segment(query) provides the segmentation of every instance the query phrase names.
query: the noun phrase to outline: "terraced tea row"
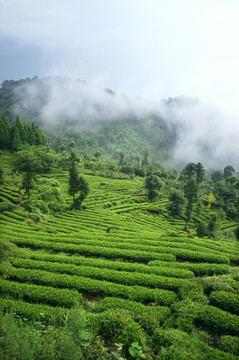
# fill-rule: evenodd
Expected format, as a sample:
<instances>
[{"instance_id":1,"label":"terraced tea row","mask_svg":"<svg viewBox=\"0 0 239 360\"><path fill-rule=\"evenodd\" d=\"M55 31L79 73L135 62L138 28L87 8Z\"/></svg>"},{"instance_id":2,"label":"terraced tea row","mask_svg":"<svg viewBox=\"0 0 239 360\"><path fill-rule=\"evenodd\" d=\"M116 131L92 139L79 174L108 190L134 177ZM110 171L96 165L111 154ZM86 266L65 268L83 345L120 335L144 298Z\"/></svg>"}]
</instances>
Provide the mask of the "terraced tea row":
<instances>
[{"instance_id":1,"label":"terraced tea row","mask_svg":"<svg viewBox=\"0 0 239 360\"><path fill-rule=\"evenodd\" d=\"M8 297L10 296L16 299L27 301L31 303L41 303L53 306L60 306L65 308L69 308L80 302L82 300L82 296L78 292L74 290L64 289L58 289L53 287L37 285L24 284L8 280L0 279L0 291L1 295Z\"/></svg>"},{"instance_id":2,"label":"terraced tea row","mask_svg":"<svg viewBox=\"0 0 239 360\"><path fill-rule=\"evenodd\" d=\"M147 262L151 260L175 261L175 256L170 254L162 253L164 254L154 254L150 252L143 251L129 250L115 248L109 247L105 247L86 245L81 245L58 243L47 241L33 240L29 239L9 237L5 236L6 239L17 245L21 247L28 247L32 249L44 249L51 250L57 252L64 252L72 254L82 254L86 256L91 256L102 257L113 259L124 259L133 260L139 262Z\"/></svg>"},{"instance_id":3,"label":"terraced tea row","mask_svg":"<svg viewBox=\"0 0 239 360\"><path fill-rule=\"evenodd\" d=\"M0 273L7 279L23 282L29 282L36 284L56 287L57 288L61 288L74 289L84 294L103 297L108 296L119 297L133 300L144 303L152 302L159 302L160 304L168 306L175 301L176 295L173 291L167 290L152 289L141 286L129 286L110 282L102 280L97 280L74 275L57 274L42 270L37 270L18 268L9 268L6 270L6 266L0 265Z\"/></svg>"},{"instance_id":4,"label":"terraced tea row","mask_svg":"<svg viewBox=\"0 0 239 360\"><path fill-rule=\"evenodd\" d=\"M68 264L59 263L53 262L28 259L19 259L12 258L11 262L13 266L18 268L46 270L51 272L75 275L83 277L96 279L109 281L115 283L127 285L137 285L144 286L152 288L165 289L177 291L182 287L184 283L184 279L178 278L166 277L154 274L145 274L137 272L133 272L121 271L91 266Z\"/></svg>"},{"instance_id":5,"label":"terraced tea row","mask_svg":"<svg viewBox=\"0 0 239 360\"><path fill-rule=\"evenodd\" d=\"M166 264L171 264L167 262L165 263L165 267L161 266L150 266L143 264L127 262L118 261L114 261L92 258L88 258L81 256L67 256L55 254L54 255L46 253L42 254L41 252L25 250L22 256L27 257L33 259L54 262L66 264L74 264L80 266L90 266L98 268L118 270L121 271L137 272L145 274L154 274L169 277L181 278L184 279L191 278L195 275L192 271L185 269L180 269L180 271L176 268L168 268ZM208 264L210 266L211 265L215 267L213 273L230 273L230 267L226 265L222 265ZM175 267L179 263L174 263Z\"/></svg>"}]
</instances>

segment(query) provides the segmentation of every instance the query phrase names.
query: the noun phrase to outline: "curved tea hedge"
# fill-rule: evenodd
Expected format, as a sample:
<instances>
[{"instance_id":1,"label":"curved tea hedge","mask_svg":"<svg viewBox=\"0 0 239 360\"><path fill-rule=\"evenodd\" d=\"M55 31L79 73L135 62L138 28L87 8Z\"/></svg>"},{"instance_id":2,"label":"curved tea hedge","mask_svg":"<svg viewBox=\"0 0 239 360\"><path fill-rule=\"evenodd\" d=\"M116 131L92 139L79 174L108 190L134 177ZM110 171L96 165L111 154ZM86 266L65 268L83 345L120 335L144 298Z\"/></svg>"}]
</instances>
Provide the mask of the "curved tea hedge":
<instances>
[{"instance_id":1,"label":"curved tea hedge","mask_svg":"<svg viewBox=\"0 0 239 360\"><path fill-rule=\"evenodd\" d=\"M237 315L239 315L239 295L230 292L224 291L212 291L209 297L210 303L212 305L220 308L220 309L228 311L233 313Z\"/></svg>"},{"instance_id":2,"label":"curved tea hedge","mask_svg":"<svg viewBox=\"0 0 239 360\"><path fill-rule=\"evenodd\" d=\"M97 280L73 275L67 275L51 273L46 271L40 270L13 268L14 267L6 269L3 265L0 265L0 274L3 274L5 278L22 282L30 282L36 284L64 288L74 289L83 293L98 296L109 296L126 298L144 303L153 302L151 301L158 302L163 305L169 305L175 301L177 295L171 290L151 289L141 286L129 286L101 280Z\"/></svg>"},{"instance_id":3,"label":"curved tea hedge","mask_svg":"<svg viewBox=\"0 0 239 360\"><path fill-rule=\"evenodd\" d=\"M19 268L34 269L46 270L47 271L75 275L83 277L109 281L111 282L128 285L138 285L155 288L169 289L177 292L184 283L184 279L165 277L153 274L146 274L134 272L130 272L96 268L92 266L79 266L72 264L65 264L53 262L48 262L28 259L12 258L11 261L14 266Z\"/></svg>"},{"instance_id":4,"label":"curved tea hedge","mask_svg":"<svg viewBox=\"0 0 239 360\"><path fill-rule=\"evenodd\" d=\"M20 316L28 319L44 321L49 321L58 317L59 316L63 315L66 310L66 309L59 307L55 307L47 305L36 304L32 304L24 301L1 298L0 301L0 308L3 312L10 311L14 312Z\"/></svg>"},{"instance_id":5,"label":"curved tea hedge","mask_svg":"<svg viewBox=\"0 0 239 360\"><path fill-rule=\"evenodd\" d=\"M82 299L82 295L74 290L63 289L59 289L47 286L37 285L33 285L21 283L0 279L0 291L1 295L12 296L16 299L37 303L42 303L47 304L53 306L60 306L69 308L75 305L73 304L79 303Z\"/></svg>"}]
</instances>

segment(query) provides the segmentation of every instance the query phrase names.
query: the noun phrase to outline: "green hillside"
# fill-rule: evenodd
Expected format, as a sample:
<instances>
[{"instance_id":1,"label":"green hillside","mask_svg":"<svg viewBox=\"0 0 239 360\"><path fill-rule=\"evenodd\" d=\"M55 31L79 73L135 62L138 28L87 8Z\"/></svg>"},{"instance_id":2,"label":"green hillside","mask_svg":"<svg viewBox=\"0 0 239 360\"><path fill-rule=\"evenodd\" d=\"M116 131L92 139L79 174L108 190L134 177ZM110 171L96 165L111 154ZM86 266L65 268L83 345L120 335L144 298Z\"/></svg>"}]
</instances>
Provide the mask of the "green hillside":
<instances>
[{"instance_id":1,"label":"green hillside","mask_svg":"<svg viewBox=\"0 0 239 360\"><path fill-rule=\"evenodd\" d=\"M137 156L142 157L147 150L151 160L164 161L170 157L170 150L175 142L175 131L158 112L149 110L140 112L130 102L126 96L122 99L109 89L100 89L81 81L54 77L39 79L35 76L33 79L7 80L2 83L0 90L0 111L7 116L13 125L18 113L22 121L26 123L30 120L39 125L44 131L48 143L57 151L61 143L67 147L74 140L77 149L82 156L86 154L91 157L100 149L106 159L118 159L119 153L124 151L126 161L134 161ZM65 93L64 98L69 99L70 104L64 107L64 111L60 112L62 104L58 100L52 100L55 86L59 92ZM104 106L104 101L108 101L108 108ZM79 101L80 106L76 105ZM48 109L50 107L53 113Z\"/></svg>"},{"instance_id":2,"label":"green hillside","mask_svg":"<svg viewBox=\"0 0 239 360\"><path fill-rule=\"evenodd\" d=\"M124 173L116 164L81 159L76 165L77 169L89 185L90 192L83 202L81 210L71 209L72 197L68 192L69 164L57 161L46 171L40 170L36 175L34 186L30 191L30 199L27 199L27 192L21 189L22 173L12 172L18 154L3 149L0 159L0 167L3 171L2 185L0 189L1 255L0 273L1 317L0 355L2 359L172 359L226 359L231 360L239 358L239 243L233 231L238 228L238 219L229 216L229 207L208 206L208 195L215 184L205 181L201 183L198 197L201 201L201 209L194 205L191 216L187 220L187 205L180 216L170 217L168 204L173 189L183 187L187 180L186 173L178 174L172 170L145 168L145 172L157 173L163 185L153 200L149 200L145 186L145 177L139 177L130 172ZM204 237L196 237L198 224L203 223L209 227L216 214L216 227ZM234 194L229 184L225 183L230 194ZM230 206L238 200L232 196ZM39 151L38 158L44 155Z\"/></svg>"}]
</instances>

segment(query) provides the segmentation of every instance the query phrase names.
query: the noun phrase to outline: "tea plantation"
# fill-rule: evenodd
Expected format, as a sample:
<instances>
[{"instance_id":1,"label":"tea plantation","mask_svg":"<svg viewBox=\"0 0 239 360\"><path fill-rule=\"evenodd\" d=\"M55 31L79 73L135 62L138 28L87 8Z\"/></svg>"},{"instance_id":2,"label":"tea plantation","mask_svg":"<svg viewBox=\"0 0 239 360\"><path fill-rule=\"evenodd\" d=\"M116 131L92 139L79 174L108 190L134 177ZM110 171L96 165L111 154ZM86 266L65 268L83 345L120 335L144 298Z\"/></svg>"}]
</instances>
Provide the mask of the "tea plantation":
<instances>
[{"instance_id":1,"label":"tea plantation","mask_svg":"<svg viewBox=\"0 0 239 360\"><path fill-rule=\"evenodd\" d=\"M4 174L4 180L0 190L1 211L0 216L1 236L0 293L1 297L0 354L1 359L142 359L207 359L230 360L239 359L239 243L233 232L239 223L227 218L222 220L216 238L196 237L196 221L200 220L207 221L215 212L205 205L199 214L194 210L187 230L185 230L185 215L174 219L168 213L168 191L165 186L154 200L149 202L144 189L144 178L119 174L114 176L100 170L85 169L82 162L77 166L91 188L89 194L84 200L82 210L69 209L73 198L68 193L68 170L57 169L37 174L38 187L31 191L36 200L43 186L42 197L46 203L48 188L60 190L61 196L58 201L63 204L64 211L44 212L41 206L30 209L23 206L26 196L20 188L21 178L19 174L13 174L12 168L16 154L3 150L0 161Z\"/></svg>"}]
</instances>

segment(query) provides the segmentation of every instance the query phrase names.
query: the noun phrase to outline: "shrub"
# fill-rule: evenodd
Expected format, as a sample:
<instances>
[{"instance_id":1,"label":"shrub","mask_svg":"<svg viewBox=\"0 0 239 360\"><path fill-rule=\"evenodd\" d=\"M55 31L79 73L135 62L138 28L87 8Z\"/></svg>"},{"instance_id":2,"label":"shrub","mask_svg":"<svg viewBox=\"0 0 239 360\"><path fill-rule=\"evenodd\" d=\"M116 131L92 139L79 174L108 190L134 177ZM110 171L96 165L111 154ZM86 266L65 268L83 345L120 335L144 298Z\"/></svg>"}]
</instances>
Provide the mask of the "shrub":
<instances>
[{"instance_id":1,"label":"shrub","mask_svg":"<svg viewBox=\"0 0 239 360\"><path fill-rule=\"evenodd\" d=\"M206 224L204 222L200 222L197 227L196 230L196 235L200 238L204 237L209 235L209 234Z\"/></svg>"},{"instance_id":2,"label":"shrub","mask_svg":"<svg viewBox=\"0 0 239 360\"><path fill-rule=\"evenodd\" d=\"M0 278L0 290L1 294L10 295L17 299L23 299L30 302L43 303L53 306L57 306L70 307L77 303L79 303L82 299L82 297L77 291L65 289L58 289L48 286L35 285L16 283L18 282L8 281Z\"/></svg>"},{"instance_id":3,"label":"shrub","mask_svg":"<svg viewBox=\"0 0 239 360\"><path fill-rule=\"evenodd\" d=\"M146 341L144 333L140 325L135 322L129 312L124 310L116 309L112 311L103 312L101 317L99 317L100 326L100 330L101 334L105 336L109 340L114 343L122 343L125 347L129 347L133 342L138 342L142 346L144 346Z\"/></svg>"},{"instance_id":4,"label":"shrub","mask_svg":"<svg viewBox=\"0 0 239 360\"><path fill-rule=\"evenodd\" d=\"M145 177L145 173L143 169L139 168L135 168L134 171L135 175L141 177Z\"/></svg>"},{"instance_id":5,"label":"shrub","mask_svg":"<svg viewBox=\"0 0 239 360\"><path fill-rule=\"evenodd\" d=\"M228 335L223 335L225 336L221 336L219 344L219 349L225 352L227 352L231 353L236 356L239 356L239 338L237 337L232 336Z\"/></svg>"},{"instance_id":6,"label":"shrub","mask_svg":"<svg viewBox=\"0 0 239 360\"><path fill-rule=\"evenodd\" d=\"M127 174L133 174L134 170L132 166L128 165L122 165L119 170L121 172Z\"/></svg>"},{"instance_id":7,"label":"shrub","mask_svg":"<svg viewBox=\"0 0 239 360\"><path fill-rule=\"evenodd\" d=\"M15 209L15 205L9 202L0 202L0 212L7 211L13 211L11 210Z\"/></svg>"},{"instance_id":8,"label":"shrub","mask_svg":"<svg viewBox=\"0 0 239 360\"><path fill-rule=\"evenodd\" d=\"M150 289L143 286L131 286L113 283L108 281L98 280L87 278L81 276L60 274L51 273L47 271L40 270L24 269L8 268L6 272L6 267L0 265L0 273L10 279L19 280L22 282L28 282L55 287L75 289L75 290L93 295L121 297L145 303L152 302L150 301L158 302L163 305L168 305L174 302L176 297L175 293L171 291L162 289Z\"/></svg>"},{"instance_id":9,"label":"shrub","mask_svg":"<svg viewBox=\"0 0 239 360\"><path fill-rule=\"evenodd\" d=\"M231 354L224 353L224 352L213 348L204 343L204 342L190 336L186 333L182 331L173 329L167 330L157 329L152 339L153 343L153 348L156 353L158 353L157 359L160 360L185 360L183 359L192 360L204 359L207 360L236 360L236 358Z\"/></svg>"},{"instance_id":10,"label":"shrub","mask_svg":"<svg viewBox=\"0 0 239 360\"><path fill-rule=\"evenodd\" d=\"M203 285L198 282L198 281L194 279L188 281L183 284L180 290L180 295L182 299L186 299L188 298L193 301L204 304L206 304L208 303L208 299L207 298L204 294L204 289Z\"/></svg>"},{"instance_id":11,"label":"shrub","mask_svg":"<svg viewBox=\"0 0 239 360\"><path fill-rule=\"evenodd\" d=\"M224 291L214 291L210 294L209 301L210 299L210 304L220 308L223 310L225 310L231 312L235 314L239 314L239 295L230 292Z\"/></svg>"},{"instance_id":12,"label":"shrub","mask_svg":"<svg viewBox=\"0 0 239 360\"><path fill-rule=\"evenodd\" d=\"M8 259L8 258L11 254L12 251L9 245L3 241L1 239L0 242L0 263Z\"/></svg>"}]
</instances>

